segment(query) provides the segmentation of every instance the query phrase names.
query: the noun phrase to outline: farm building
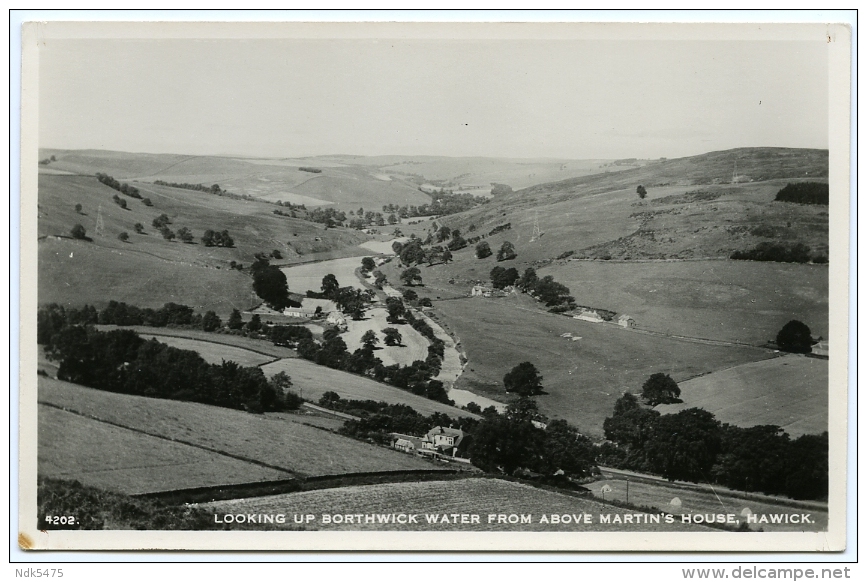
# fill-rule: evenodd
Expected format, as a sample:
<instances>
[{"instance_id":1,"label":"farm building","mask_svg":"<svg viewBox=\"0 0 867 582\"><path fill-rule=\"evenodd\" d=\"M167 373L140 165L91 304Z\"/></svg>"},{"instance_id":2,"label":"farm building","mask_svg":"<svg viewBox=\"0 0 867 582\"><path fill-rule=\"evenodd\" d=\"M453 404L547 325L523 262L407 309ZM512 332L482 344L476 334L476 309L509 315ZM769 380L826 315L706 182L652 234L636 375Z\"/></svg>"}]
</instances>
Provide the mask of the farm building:
<instances>
[{"instance_id":1,"label":"farm building","mask_svg":"<svg viewBox=\"0 0 867 582\"><path fill-rule=\"evenodd\" d=\"M617 321L618 325L625 328L631 328L635 326L635 322L633 318L629 316L624 314L619 317Z\"/></svg>"},{"instance_id":2,"label":"farm building","mask_svg":"<svg viewBox=\"0 0 867 582\"><path fill-rule=\"evenodd\" d=\"M812 346L812 355L820 356L829 357L829 347L828 340L821 340Z\"/></svg>"},{"instance_id":3,"label":"farm building","mask_svg":"<svg viewBox=\"0 0 867 582\"><path fill-rule=\"evenodd\" d=\"M424 437L418 437L397 433L391 433L391 448L412 454L418 454L438 458L445 458L468 461L467 453L470 437L460 429L438 426L431 429Z\"/></svg>"},{"instance_id":4,"label":"farm building","mask_svg":"<svg viewBox=\"0 0 867 582\"><path fill-rule=\"evenodd\" d=\"M600 323L604 321L602 317L594 310L586 310L577 315L574 315L573 318L594 323Z\"/></svg>"},{"instance_id":5,"label":"farm building","mask_svg":"<svg viewBox=\"0 0 867 582\"><path fill-rule=\"evenodd\" d=\"M328 316L326 320L328 324L334 325L344 330L348 328L345 316L338 311L332 311Z\"/></svg>"},{"instance_id":6,"label":"farm building","mask_svg":"<svg viewBox=\"0 0 867 582\"><path fill-rule=\"evenodd\" d=\"M492 288L487 286L481 285L476 285L472 288L470 296L474 297L481 296L487 297L491 297L492 293Z\"/></svg>"}]
</instances>

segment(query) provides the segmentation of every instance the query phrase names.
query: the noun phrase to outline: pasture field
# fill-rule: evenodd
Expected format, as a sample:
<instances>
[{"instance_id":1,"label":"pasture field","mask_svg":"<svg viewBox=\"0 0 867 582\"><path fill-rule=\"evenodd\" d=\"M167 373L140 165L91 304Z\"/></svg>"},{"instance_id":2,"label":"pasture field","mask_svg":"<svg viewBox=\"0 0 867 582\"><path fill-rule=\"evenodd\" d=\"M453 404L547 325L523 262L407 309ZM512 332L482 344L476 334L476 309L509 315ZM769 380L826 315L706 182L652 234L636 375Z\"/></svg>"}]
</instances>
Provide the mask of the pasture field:
<instances>
[{"instance_id":1,"label":"pasture field","mask_svg":"<svg viewBox=\"0 0 867 582\"><path fill-rule=\"evenodd\" d=\"M818 434L828 430L828 409L829 403L828 380L828 360L792 354L768 360L749 363L722 370L680 383L682 404L660 405L657 409L663 413L673 413L687 408L700 407L712 413L722 422L744 427L769 424L780 426L794 438L806 434Z\"/></svg>"},{"instance_id":2,"label":"pasture field","mask_svg":"<svg viewBox=\"0 0 867 582\"><path fill-rule=\"evenodd\" d=\"M352 287L362 290L366 289L355 274L355 270L361 266L361 257L349 257L288 267L281 269L286 276L289 290L296 293L305 294L307 290L320 291L323 277L328 274L333 274L341 287Z\"/></svg>"},{"instance_id":3,"label":"pasture field","mask_svg":"<svg viewBox=\"0 0 867 582\"><path fill-rule=\"evenodd\" d=\"M375 349L375 356L381 359L385 365L399 364L403 366L409 365L416 360L424 361L428 355L427 350L430 341L409 325L394 325L387 322L387 311L383 308L373 308L366 311L363 320L358 321L347 319L348 330L341 335L351 353L362 346L361 337L369 330L374 330L380 342ZM399 331L402 337L402 346L385 346L382 330L388 327L393 327Z\"/></svg>"},{"instance_id":4,"label":"pasture field","mask_svg":"<svg viewBox=\"0 0 867 582\"><path fill-rule=\"evenodd\" d=\"M713 531L704 527L680 524L599 524L599 515L636 515L637 511L618 508L585 498L578 498L509 481L485 478L470 478L443 482L411 482L353 486L262 497L213 502L197 506L219 513L262 513L315 514L317 518L307 529L327 530L474 531L645 531L649 532L680 531ZM419 524L406 524L323 524L321 515L388 514L393 513L417 514ZM440 517L445 514L478 514L480 523L459 524L445 523L427 524L426 514ZM561 524L540 523L542 516L581 514L592 514L593 523ZM497 523L488 524L490 514L506 514L531 515L531 523L519 524Z\"/></svg>"},{"instance_id":5,"label":"pasture field","mask_svg":"<svg viewBox=\"0 0 867 582\"><path fill-rule=\"evenodd\" d=\"M327 431L291 421L285 416L273 417L195 403L156 399L105 392L41 377L38 381L39 401L93 418L156 436L210 449L254 463L259 463L302 476L337 475L349 473L436 468L429 463L415 457L334 434Z\"/></svg>"},{"instance_id":6,"label":"pasture field","mask_svg":"<svg viewBox=\"0 0 867 582\"><path fill-rule=\"evenodd\" d=\"M293 384L292 390L298 393L307 400L316 403L326 391L334 391L344 399L371 400L399 404L406 404L422 414L429 415L439 411L453 418L462 417L478 418L469 412L428 399L390 385L379 383L371 379L318 365L303 359L296 358L281 360L261 366L263 371L269 377L281 371L285 372L291 377Z\"/></svg>"},{"instance_id":7,"label":"pasture field","mask_svg":"<svg viewBox=\"0 0 867 582\"><path fill-rule=\"evenodd\" d=\"M290 472L269 468L184 444L144 434L41 404L38 408L38 472L40 476L76 480L83 484L122 492L131 495L179 489L284 479L293 477Z\"/></svg>"},{"instance_id":8,"label":"pasture field","mask_svg":"<svg viewBox=\"0 0 867 582\"><path fill-rule=\"evenodd\" d=\"M179 349L195 351L207 362L213 364L220 364L224 361L233 361L242 366L258 366L274 358L241 348L200 340L153 334L142 334L143 339L149 339L153 338L162 343Z\"/></svg>"},{"instance_id":9,"label":"pasture field","mask_svg":"<svg viewBox=\"0 0 867 582\"><path fill-rule=\"evenodd\" d=\"M777 332L790 320L795 319L808 324L814 337L828 337L828 310L829 282L827 265L818 265L724 260L710 261L622 263L602 261L578 261L560 262L538 270L539 276L549 275L569 287L578 304L606 309L634 317L637 328L671 334L756 344L761 344L775 338Z\"/></svg>"},{"instance_id":10,"label":"pasture field","mask_svg":"<svg viewBox=\"0 0 867 582\"><path fill-rule=\"evenodd\" d=\"M266 359L297 357L297 353L289 348L278 346L267 340L250 338L236 335L215 333L192 329L140 326L127 326L97 325L97 329L104 331L121 328L133 330L143 337L159 336L164 337L182 338L231 347L239 348L245 351L255 352L270 357Z\"/></svg>"},{"instance_id":11,"label":"pasture field","mask_svg":"<svg viewBox=\"0 0 867 582\"><path fill-rule=\"evenodd\" d=\"M816 504L809 507L802 505L788 505L784 503L774 503L772 498L756 495L749 498L726 495L724 488L712 488L708 485L696 485L680 486L664 483L629 479L629 503L640 506L653 507L674 515L680 520L680 514L735 514L737 519L745 523L746 519L741 514L745 507L755 514L794 514L809 513L815 523L809 524L762 523L748 524L754 532L761 528L765 531L827 531L828 519L827 507ZM598 499L626 501L626 480L621 478L612 478L598 481L586 485ZM670 503L676 496L681 502L681 506L674 506ZM612 489L603 494L601 490L606 485Z\"/></svg>"},{"instance_id":12,"label":"pasture field","mask_svg":"<svg viewBox=\"0 0 867 582\"><path fill-rule=\"evenodd\" d=\"M50 238L39 242L38 253L38 291L40 304L56 302L67 307L80 307L87 303L102 309L111 299L142 307L160 307L169 301L189 305L200 311L213 310L225 318L233 308L245 310L259 301L252 295L251 279L238 271L221 270L187 262L176 262L151 255L131 246L120 248L110 248L83 241Z\"/></svg>"},{"instance_id":13,"label":"pasture field","mask_svg":"<svg viewBox=\"0 0 867 582\"><path fill-rule=\"evenodd\" d=\"M615 401L625 392L639 393L644 382L652 373L665 372L679 382L698 375L773 356L772 351L755 348L707 345L636 333L613 326L604 326L538 311L540 305L524 295L501 298L469 298L436 302L434 311L437 321L460 339L462 348L469 361L455 386L501 400L508 400L502 382L503 376L519 363L526 361L533 363L544 378L542 385L547 393L536 398L540 410L552 418L564 418L587 434L601 437L604 418L611 415ZM568 332L583 339L575 341L560 336Z\"/></svg>"}]
</instances>

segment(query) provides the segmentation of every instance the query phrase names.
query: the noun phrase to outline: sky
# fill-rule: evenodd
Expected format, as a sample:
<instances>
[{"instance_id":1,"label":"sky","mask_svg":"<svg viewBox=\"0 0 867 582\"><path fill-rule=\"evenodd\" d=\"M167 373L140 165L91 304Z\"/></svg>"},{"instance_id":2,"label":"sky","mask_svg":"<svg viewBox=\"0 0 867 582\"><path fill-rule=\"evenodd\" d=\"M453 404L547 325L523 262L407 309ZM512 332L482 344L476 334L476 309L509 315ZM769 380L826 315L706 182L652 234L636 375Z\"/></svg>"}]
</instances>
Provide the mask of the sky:
<instances>
[{"instance_id":1,"label":"sky","mask_svg":"<svg viewBox=\"0 0 867 582\"><path fill-rule=\"evenodd\" d=\"M419 155L589 159L678 157L737 147L762 146L828 148L828 60L824 43L801 41L610 40L250 39L233 40L51 39L39 51L39 144L43 148L120 150L132 152L290 157L336 154L371 155Z\"/></svg>"}]
</instances>

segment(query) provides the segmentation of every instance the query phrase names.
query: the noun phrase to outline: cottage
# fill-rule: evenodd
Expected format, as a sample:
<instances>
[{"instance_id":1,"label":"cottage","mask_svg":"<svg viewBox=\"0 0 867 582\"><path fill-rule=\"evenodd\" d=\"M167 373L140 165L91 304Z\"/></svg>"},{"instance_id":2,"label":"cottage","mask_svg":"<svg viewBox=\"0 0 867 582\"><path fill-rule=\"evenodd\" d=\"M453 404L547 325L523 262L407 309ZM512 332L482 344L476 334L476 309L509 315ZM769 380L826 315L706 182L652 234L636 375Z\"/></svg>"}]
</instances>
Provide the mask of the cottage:
<instances>
[{"instance_id":1,"label":"cottage","mask_svg":"<svg viewBox=\"0 0 867 582\"><path fill-rule=\"evenodd\" d=\"M482 296L487 297L491 297L492 293L492 288L487 286L481 285L475 285L470 292L472 297Z\"/></svg>"},{"instance_id":2,"label":"cottage","mask_svg":"<svg viewBox=\"0 0 867 582\"><path fill-rule=\"evenodd\" d=\"M446 456L456 458L466 458L470 437L460 429L437 426L429 431L422 440L422 452L435 453Z\"/></svg>"},{"instance_id":3,"label":"cottage","mask_svg":"<svg viewBox=\"0 0 867 582\"><path fill-rule=\"evenodd\" d=\"M410 453L415 452L416 448L413 442L407 439L403 438L399 438L393 442L393 448L403 452Z\"/></svg>"},{"instance_id":4,"label":"cottage","mask_svg":"<svg viewBox=\"0 0 867 582\"><path fill-rule=\"evenodd\" d=\"M332 311L328 316L326 320L327 323L335 326L345 331L348 327L345 316L338 311Z\"/></svg>"},{"instance_id":5,"label":"cottage","mask_svg":"<svg viewBox=\"0 0 867 582\"><path fill-rule=\"evenodd\" d=\"M623 314L618 318L617 323L620 326L626 328L630 328L634 327L635 323L634 319L627 315Z\"/></svg>"}]
</instances>

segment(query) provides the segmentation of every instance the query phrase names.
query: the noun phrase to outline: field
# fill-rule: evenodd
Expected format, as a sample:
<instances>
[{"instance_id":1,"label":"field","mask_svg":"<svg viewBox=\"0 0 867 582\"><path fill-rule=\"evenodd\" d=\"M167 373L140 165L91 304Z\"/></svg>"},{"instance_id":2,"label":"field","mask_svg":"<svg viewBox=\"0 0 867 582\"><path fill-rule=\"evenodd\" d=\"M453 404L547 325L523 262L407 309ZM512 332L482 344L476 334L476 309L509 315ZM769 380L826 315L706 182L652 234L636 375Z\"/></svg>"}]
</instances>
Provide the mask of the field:
<instances>
[{"instance_id":1,"label":"field","mask_svg":"<svg viewBox=\"0 0 867 582\"><path fill-rule=\"evenodd\" d=\"M783 325L794 318L809 325L814 337L828 337L828 266L727 260L711 261L616 263L604 261L578 261L560 262L538 270L539 276L549 275L569 287L578 304L606 309L633 317L637 328L671 334L756 344L762 344L774 338Z\"/></svg>"},{"instance_id":2,"label":"field","mask_svg":"<svg viewBox=\"0 0 867 582\"><path fill-rule=\"evenodd\" d=\"M161 343L180 349L195 351L207 362L213 364L220 364L224 361L233 361L242 366L258 366L274 358L240 348L201 340L151 334L141 334L144 339L154 338Z\"/></svg>"},{"instance_id":3,"label":"field","mask_svg":"<svg viewBox=\"0 0 867 582\"><path fill-rule=\"evenodd\" d=\"M311 362L297 358L282 360L261 366L267 377L283 371L291 377L293 384L292 390L297 392L308 401L317 402L326 391L334 391L345 399L370 400L409 405L421 414L429 415L439 411L454 418L461 417L477 417L471 413L415 395L408 391L374 381L368 378L317 365Z\"/></svg>"},{"instance_id":4,"label":"field","mask_svg":"<svg viewBox=\"0 0 867 582\"><path fill-rule=\"evenodd\" d=\"M606 505L590 499L583 499L502 480L482 478L469 478L456 481L382 484L346 487L255 498L215 502L198 506L220 513L255 513L314 514L318 519L307 528L329 530L473 531L645 531L652 532L675 531L713 531L699 526L676 524L599 524L599 515L633 515L637 512ZM419 524L322 524L321 514L388 514L392 513L417 514ZM462 514L478 514L479 524L459 524L447 523L427 524L426 515ZM542 516L579 514L592 514L593 524L560 524L540 523ZM528 524L488 523L489 514L530 514L532 522Z\"/></svg>"},{"instance_id":5,"label":"field","mask_svg":"<svg viewBox=\"0 0 867 582\"><path fill-rule=\"evenodd\" d=\"M40 476L77 480L84 484L131 494L138 494L215 485L220 485L292 478L291 473L258 465L199 448L115 426L41 404L38 410L38 471Z\"/></svg>"},{"instance_id":6,"label":"field","mask_svg":"<svg viewBox=\"0 0 867 582\"><path fill-rule=\"evenodd\" d=\"M387 322L387 311L383 308L374 308L366 311L362 321L347 320L348 331L341 335L348 348L349 352L353 352L362 346L361 339L364 333L369 330L374 330L380 342L375 350L375 356L381 359L385 365L399 364L403 366L410 365L416 360L424 361L428 354L427 349L430 344L427 339L409 325L394 325ZM382 331L388 327L393 327L398 330L402 337L401 346L385 346Z\"/></svg>"},{"instance_id":7,"label":"field","mask_svg":"<svg viewBox=\"0 0 867 582\"><path fill-rule=\"evenodd\" d=\"M680 384L682 404L662 405L657 408L664 413L672 413L687 408L698 407L710 411L722 422L744 427L770 424L780 426L794 438L804 434L817 434L828 430L828 360L791 355L773 359L749 363L701 376Z\"/></svg>"},{"instance_id":8,"label":"field","mask_svg":"<svg viewBox=\"0 0 867 582\"><path fill-rule=\"evenodd\" d=\"M750 524L751 529L757 530L761 527L765 531L826 531L828 521L827 506L819 503L802 504L785 501L776 504L771 497L758 495L740 494L736 496L728 495L726 489L704 485L680 485L630 478L629 483L629 503L640 506L652 507L676 515L692 513L710 514L723 513L736 515L738 519L745 520L742 514L745 508L756 514L791 514L809 513L815 522L804 527L800 524ZM598 499L626 501L626 481L623 476L612 477L586 485ZM672 505L671 502L675 497L681 501L681 506ZM606 485L612 490L603 493L601 489Z\"/></svg>"},{"instance_id":9,"label":"field","mask_svg":"<svg viewBox=\"0 0 867 582\"><path fill-rule=\"evenodd\" d=\"M625 391L639 393L644 381L654 372L666 372L679 382L698 375L773 356L772 352L756 348L707 345L636 333L612 326L604 326L537 311L539 305L523 295L502 298L470 298L436 302L434 311L438 321L457 337L469 361L456 386L502 400L507 399L502 382L503 376L520 362L528 361L534 364L544 379L542 383L547 394L538 397L537 402L542 412L553 418L563 418L576 425L582 432L601 437L603 419L611 415L615 401ZM560 336L568 332L583 339L572 341Z\"/></svg>"},{"instance_id":10,"label":"field","mask_svg":"<svg viewBox=\"0 0 867 582\"><path fill-rule=\"evenodd\" d=\"M238 335L222 334L191 329L170 328L166 327L131 326L123 326L123 328L135 331L143 337L155 336L181 338L238 348L270 357L266 359L297 357L297 353L289 348L277 346L267 340L250 338ZM98 325L97 329L104 331L118 328L118 326Z\"/></svg>"},{"instance_id":11,"label":"field","mask_svg":"<svg viewBox=\"0 0 867 582\"><path fill-rule=\"evenodd\" d=\"M308 290L321 291L322 279L327 274L333 274L341 287L353 287L362 290L366 289L355 274L355 270L361 266L361 257L352 257L348 258L338 259L321 262L304 264L280 269L286 274L289 291L304 294Z\"/></svg>"},{"instance_id":12,"label":"field","mask_svg":"<svg viewBox=\"0 0 867 582\"><path fill-rule=\"evenodd\" d=\"M430 463L405 454L361 442L288 420L285 415L273 417L194 403L155 399L106 392L39 377L39 401L103 421L155 436L209 449L243 460L264 465L301 476L336 475L349 473L436 468ZM222 483L217 479L213 485Z\"/></svg>"}]
</instances>

